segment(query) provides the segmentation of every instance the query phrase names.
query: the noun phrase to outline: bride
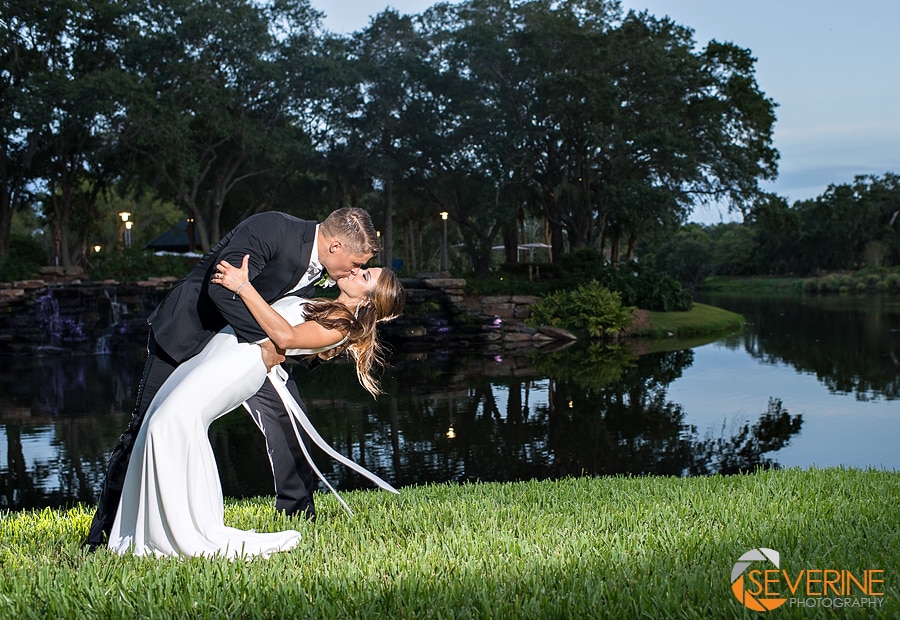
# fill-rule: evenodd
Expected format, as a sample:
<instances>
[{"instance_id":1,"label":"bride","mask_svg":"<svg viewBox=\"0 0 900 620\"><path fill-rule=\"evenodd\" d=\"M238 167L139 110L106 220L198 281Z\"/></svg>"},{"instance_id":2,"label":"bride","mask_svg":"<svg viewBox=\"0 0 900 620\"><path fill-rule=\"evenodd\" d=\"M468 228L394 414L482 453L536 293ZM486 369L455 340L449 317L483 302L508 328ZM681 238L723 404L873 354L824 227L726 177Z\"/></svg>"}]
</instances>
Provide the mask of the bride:
<instances>
[{"instance_id":1,"label":"bride","mask_svg":"<svg viewBox=\"0 0 900 620\"><path fill-rule=\"evenodd\" d=\"M108 547L120 554L246 557L284 551L297 546L301 534L296 531L261 533L225 526L223 496L214 454L207 435L209 425L256 393L264 381L270 379L293 416L327 452L329 448L306 420L301 408L285 387L286 373L278 364L268 373L257 344L240 342L229 327L222 329L197 356L179 366L155 395L134 445ZM359 382L374 396L382 392L373 374L373 365L383 363L382 350L376 334L376 323L393 319L402 311L405 294L395 274L387 269L371 268L338 280L339 296L334 300L287 297L268 305L249 282L246 255L240 269L222 261L212 280L234 292L235 303L244 303L274 344L288 355L317 355L324 360L345 351L354 359ZM356 468L386 489L397 492L379 478L331 451L331 455Z\"/></svg>"}]
</instances>

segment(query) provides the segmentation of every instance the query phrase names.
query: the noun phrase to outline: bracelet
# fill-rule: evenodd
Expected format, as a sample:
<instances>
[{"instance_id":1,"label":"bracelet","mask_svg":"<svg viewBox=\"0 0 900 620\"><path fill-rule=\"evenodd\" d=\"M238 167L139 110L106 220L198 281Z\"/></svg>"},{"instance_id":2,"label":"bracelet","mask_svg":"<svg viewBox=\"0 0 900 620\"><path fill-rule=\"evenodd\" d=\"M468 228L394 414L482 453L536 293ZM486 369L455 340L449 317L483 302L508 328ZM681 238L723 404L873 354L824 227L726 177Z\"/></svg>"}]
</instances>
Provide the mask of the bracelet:
<instances>
[{"instance_id":1,"label":"bracelet","mask_svg":"<svg viewBox=\"0 0 900 620\"><path fill-rule=\"evenodd\" d=\"M233 295L233 299L236 299L238 295L240 290L247 284L249 283L249 280L243 283L235 290Z\"/></svg>"}]
</instances>

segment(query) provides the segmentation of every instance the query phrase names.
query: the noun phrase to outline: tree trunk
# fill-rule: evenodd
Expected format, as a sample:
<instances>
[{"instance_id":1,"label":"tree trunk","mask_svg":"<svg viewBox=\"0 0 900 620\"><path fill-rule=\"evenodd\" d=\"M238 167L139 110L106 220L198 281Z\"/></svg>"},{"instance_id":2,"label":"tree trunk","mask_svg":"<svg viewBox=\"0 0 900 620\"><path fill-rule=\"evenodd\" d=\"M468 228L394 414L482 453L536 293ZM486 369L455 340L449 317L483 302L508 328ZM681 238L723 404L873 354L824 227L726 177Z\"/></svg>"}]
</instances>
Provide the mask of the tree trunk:
<instances>
[{"instance_id":1,"label":"tree trunk","mask_svg":"<svg viewBox=\"0 0 900 620\"><path fill-rule=\"evenodd\" d=\"M502 231L502 236L504 247L505 259L507 264L514 264L518 263L518 237L517 222L513 220L503 226Z\"/></svg>"},{"instance_id":2,"label":"tree trunk","mask_svg":"<svg viewBox=\"0 0 900 620\"><path fill-rule=\"evenodd\" d=\"M472 258L473 275L476 277L484 277L488 276L490 269L490 254L491 250L489 246L487 249L482 249L482 251L475 254Z\"/></svg>"},{"instance_id":3,"label":"tree trunk","mask_svg":"<svg viewBox=\"0 0 900 620\"><path fill-rule=\"evenodd\" d=\"M555 263L563 253L564 245L563 233L561 225L548 220L550 231L551 261Z\"/></svg>"},{"instance_id":4,"label":"tree trunk","mask_svg":"<svg viewBox=\"0 0 900 620\"><path fill-rule=\"evenodd\" d=\"M635 234L630 234L625 259L628 263L634 260L635 250L636 249L637 237Z\"/></svg>"},{"instance_id":5,"label":"tree trunk","mask_svg":"<svg viewBox=\"0 0 900 620\"><path fill-rule=\"evenodd\" d=\"M612 236L610 251L610 260L613 266L618 266L619 262L620 246L620 234L615 232Z\"/></svg>"},{"instance_id":6,"label":"tree trunk","mask_svg":"<svg viewBox=\"0 0 900 620\"><path fill-rule=\"evenodd\" d=\"M392 250L393 242L393 234L392 217L393 207L392 184L392 179L389 175L385 182L384 201L384 216L382 236L382 241L383 247L381 259L382 265L391 268L393 264L393 254Z\"/></svg>"},{"instance_id":7,"label":"tree trunk","mask_svg":"<svg viewBox=\"0 0 900 620\"><path fill-rule=\"evenodd\" d=\"M50 186L51 198L54 220L54 252L53 261L55 266L69 267L72 263L69 251L69 192L65 183L61 188L54 184Z\"/></svg>"},{"instance_id":8,"label":"tree trunk","mask_svg":"<svg viewBox=\"0 0 900 620\"><path fill-rule=\"evenodd\" d=\"M8 191L5 181L0 188L0 258L6 258L9 256L10 246L11 224L13 209L11 192Z\"/></svg>"},{"instance_id":9,"label":"tree trunk","mask_svg":"<svg viewBox=\"0 0 900 620\"><path fill-rule=\"evenodd\" d=\"M407 238L408 265L408 269L414 272L418 270L416 245L415 228L412 218L408 219Z\"/></svg>"}]
</instances>

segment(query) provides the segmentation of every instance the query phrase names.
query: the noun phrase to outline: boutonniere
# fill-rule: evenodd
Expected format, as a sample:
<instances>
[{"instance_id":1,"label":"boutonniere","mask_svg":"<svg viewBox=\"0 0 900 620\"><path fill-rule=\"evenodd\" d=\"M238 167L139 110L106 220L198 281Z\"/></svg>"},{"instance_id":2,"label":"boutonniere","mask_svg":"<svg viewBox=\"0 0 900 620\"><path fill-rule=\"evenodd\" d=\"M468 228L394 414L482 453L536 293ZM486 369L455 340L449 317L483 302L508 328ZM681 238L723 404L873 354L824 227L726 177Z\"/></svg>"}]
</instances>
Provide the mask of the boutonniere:
<instances>
[{"instance_id":1,"label":"boutonniere","mask_svg":"<svg viewBox=\"0 0 900 620\"><path fill-rule=\"evenodd\" d=\"M328 273L324 272L320 280L316 282L315 286L327 288L335 285L337 280L332 279Z\"/></svg>"}]
</instances>

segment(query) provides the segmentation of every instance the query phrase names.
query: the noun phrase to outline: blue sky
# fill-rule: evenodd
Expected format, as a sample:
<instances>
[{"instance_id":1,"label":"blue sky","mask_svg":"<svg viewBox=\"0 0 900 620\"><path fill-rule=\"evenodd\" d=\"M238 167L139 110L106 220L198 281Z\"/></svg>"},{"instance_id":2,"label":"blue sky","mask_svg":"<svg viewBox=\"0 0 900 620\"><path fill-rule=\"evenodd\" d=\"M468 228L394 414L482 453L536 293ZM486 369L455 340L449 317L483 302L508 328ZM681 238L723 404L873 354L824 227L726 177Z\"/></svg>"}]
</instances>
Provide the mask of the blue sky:
<instances>
[{"instance_id":1,"label":"blue sky","mask_svg":"<svg viewBox=\"0 0 900 620\"><path fill-rule=\"evenodd\" d=\"M728 41L749 49L757 59L756 74L761 91L778 104L774 143L781 155L778 180L763 187L792 201L813 198L823 193L829 184L850 183L857 174L900 173L900 35L900 0L860 0L856 2L820 0L622 0L624 9L647 10L655 16L666 16L695 30L695 40L702 45L713 39ZM418 13L436 3L428 0L395 0L387 4L378 0L311 0L312 5L326 14L325 28L338 32L351 32L367 26L370 17L390 6L402 13ZM734 219L718 207L697 207L693 219L705 223Z\"/></svg>"}]
</instances>

